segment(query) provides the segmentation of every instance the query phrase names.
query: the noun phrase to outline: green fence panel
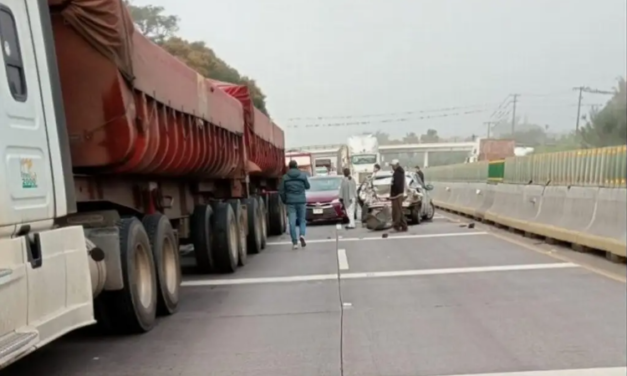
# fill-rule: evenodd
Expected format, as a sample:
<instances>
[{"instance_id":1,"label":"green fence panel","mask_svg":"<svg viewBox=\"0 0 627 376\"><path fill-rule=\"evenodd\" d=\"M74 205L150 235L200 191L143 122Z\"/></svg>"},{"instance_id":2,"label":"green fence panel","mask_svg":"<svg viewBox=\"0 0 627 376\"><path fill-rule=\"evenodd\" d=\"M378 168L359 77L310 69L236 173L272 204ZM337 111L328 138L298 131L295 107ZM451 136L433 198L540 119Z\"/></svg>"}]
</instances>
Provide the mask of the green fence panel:
<instances>
[{"instance_id":1,"label":"green fence panel","mask_svg":"<svg viewBox=\"0 0 627 376\"><path fill-rule=\"evenodd\" d=\"M539 154L521 157L513 157L507 158L503 161L481 162L434 167L428 169L427 176L430 181L485 182L503 182L517 184L527 184L531 182L535 184L571 185L582 186L627 187L627 145L591 149L586 149Z\"/></svg>"}]
</instances>

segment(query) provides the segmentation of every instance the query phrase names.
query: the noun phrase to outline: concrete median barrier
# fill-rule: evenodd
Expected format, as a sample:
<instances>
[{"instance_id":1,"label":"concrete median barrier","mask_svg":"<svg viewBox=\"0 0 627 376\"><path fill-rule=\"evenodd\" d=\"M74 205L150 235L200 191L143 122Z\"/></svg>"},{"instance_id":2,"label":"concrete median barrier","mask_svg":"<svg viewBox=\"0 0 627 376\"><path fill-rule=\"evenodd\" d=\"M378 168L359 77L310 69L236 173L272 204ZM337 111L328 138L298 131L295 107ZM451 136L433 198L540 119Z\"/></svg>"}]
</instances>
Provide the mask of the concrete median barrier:
<instances>
[{"instance_id":1,"label":"concrete median barrier","mask_svg":"<svg viewBox=\"0 0 627 376\"><path fill-rule=\"evenodd\" d=\"M433 199L436 207L460 213L539 236L605 251L616 256L625 257L627 246L626 231L627 221L627 189L621 188L580 187L506 184L498 184L435 182Z\"/></svg>"},{"instance_id":2,"label":"concrete median barrier","mask_svg":"<svg viewBox=\"0 0 627 376\"><path fill-rule=\"evenodd\" d=\"M623 188L600 188L596 200L596 206L592 220L590 224L576 239L577 243L591 248L604 250L618 256L622 257L626 257L627 212L627 189Z\"/></svg>"}]
</instances>

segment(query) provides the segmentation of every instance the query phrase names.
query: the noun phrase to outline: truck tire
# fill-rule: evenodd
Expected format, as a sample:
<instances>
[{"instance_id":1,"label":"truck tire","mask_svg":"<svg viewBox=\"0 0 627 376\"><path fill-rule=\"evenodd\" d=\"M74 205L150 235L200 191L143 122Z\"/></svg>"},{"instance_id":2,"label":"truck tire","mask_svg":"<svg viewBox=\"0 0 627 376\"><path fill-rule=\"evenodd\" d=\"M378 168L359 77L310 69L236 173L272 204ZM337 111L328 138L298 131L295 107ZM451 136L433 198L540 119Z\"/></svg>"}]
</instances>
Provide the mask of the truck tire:
<instances>
[{"instance_id":1,"label":"truck tire","mask_svg":"<svg viewBox=\"0 0 627 376\"><path fill-rule=\"evenodd\" d=\"M248 235L247 239L248 245L248 252L252 254L257 254L261 252L262 236L262 214L259 205L259 201L254 197L249 197L246 201L248 212Z\"/></svg>"},{"instance_id":2,"label":"truck tire","mask_svg":"<svg viewBox=\"0 0 627 376\"><path fill-rule=\"evenodd\" d=\"M237 199L233 199L228 201L231 205L236 219L238 232L238 266L244 266L247 261L247 224L245 215L241 205L246 203Z\"/></svg>"},{"instance_id":3,"label":"truck tire","mask_svg":"<svg viewBox=\"0 0 627 376\"><path fill-rule=\"evenodd\" d=\"M424 209L426 209L426 213L423 217L423 220L429 221L433 220L433 219L435 215L435 207L433 203L434 202L429 202L429 205Z\"/></svg>"},{"instance_id":4,"label":"truck tire","mask_svg":"<svg viewBox=\"0 0 627 376\"><path fill-rule=\"evenodd\" d=\"M211 206L207 205L196 205L190 221L191 223L191 236L194 247L194 253L196 261L197 270L203 274L208 274L215 271L215 262L213 257L212 226L213 210Z\"/></svg>"},{"instance_id":5,"label":"truck tire","mask_svg":"<svg viewBox=\"0 0 627 376\"><path fill-rule=\"evenodd\" d=\"M284 233L285 225L285 218L283 206L278 193L277 192L273 192L269 194L268 202L269 222L268 221L269 233L271 235L276 236L280 235Z\"/></svg>"},{"instance_id":6,"label":"truck tire","mask_svg":"<svg viewBox=\"0 0 627 376\"><path fill-rule=\"evenodd\" d=\"M266 206L265 201L263 197L259 197L258 201L260 209L262 222L261 223L261 248L262 250L266 248L267 239L268 235L268 211L266 210Z\"/></svg>"},{"instance_id":7,"label":"truck tire","mask_svg":"<svg viewBox=\"0 0 627 376\"><path fill-rule=\"evenodd\" d=\"M101 296L102 307L106 312L106 316L108 323L115 332L128 334L149 332L155 325L157 310L157 279L155 271L155 264L149 238L141 222L135 218L128 218L119 220L117 226L119 230L121 264L124 288L118 291L104 291Z\"/></svg>"},{"instance_id":8,"label":"truck tire","mask_svg":"<svg viewBox=\"0 0 627 376\"><path fill-rule=\"evenodd\" d=\"M233 273L237 270L238 258L238 241L239 237L237 220L231 205L226 202L218 202L213 205L214 212L212 224L213 232L213 244L212 255L215 262L216 271L223 273Z\"/></svg>"},{"instance_id":9,"label":"truck tire","mask_svg":"<svg viewBox=\"0 0 627 376\"><path fill-rule=\"evenodd\" d=\"M160 315L171 315L177 311L180 298L181 275L180 258L179 249L175 234L171 224L168 218L161 214L153 214L144 217L142 222L147 233L151 246L156 269L158 293L157 298L157 313Z\"/></svg>"}]
</instances>

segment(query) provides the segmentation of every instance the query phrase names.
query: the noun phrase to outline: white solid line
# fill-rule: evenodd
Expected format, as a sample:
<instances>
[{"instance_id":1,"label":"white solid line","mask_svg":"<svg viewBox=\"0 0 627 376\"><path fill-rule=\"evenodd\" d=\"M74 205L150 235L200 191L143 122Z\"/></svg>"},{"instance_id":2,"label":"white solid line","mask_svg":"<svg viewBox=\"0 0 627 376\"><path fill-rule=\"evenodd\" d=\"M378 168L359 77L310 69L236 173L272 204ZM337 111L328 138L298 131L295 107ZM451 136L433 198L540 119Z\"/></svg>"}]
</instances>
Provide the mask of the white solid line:
<instances>
[{"instance_id":1,"label":"white solid line","mask_svg":"<svg viewBox=\"0 0 627 376\"><path fill-rule=\"evenodd\" d=\"M427 234L405 235L391 235L386 238L380 236L374 237L352 238L341 238L340 236L340 241L375 241L379 240L402 239L420 239L429 238L452 237L472 236L485 235L489 234L486 232L473 231L473 232L446 233L438 234ZM307 242L308 244L317 243L326 243L335 242L335 239L308 239ZM283 242L271 242L265 243L268 245L289 245L293 244L289 241L285 241Z\"/></svg>"},{"instance_id":2,"label":"white solid line","mask_svg":"<svg viewBox=\"0 0 627 376\"><path fill-rule=\"evenodd\" d=\"M578 265L571 263L552 263L546 264L509 265L501 266L477 267L415 270L380 272L352 273L340 273L340 279L361 279L391 277L424 276L433 275L458 274L488 272L537 270L546 269L577 268ZM338 274L320 274L318 275L294 276L278 277L256 278L232 279L196 280L182 282L182 286L186 287L203 286L232 285L253 284L276 283L307 282L337 280Z\"/></svg>"},{"instance_id":3,"label":"white solid line","mask_svg":"<svg viewBox=\"0 0 627 376\"><path fill-rule=\"evenodd\" d=\"M615 368L607 368L585 369L558 370L546 371L535 371L515 372L480 374L451 375L452 376L625 376L627 369L626 367L617 367Z\"/></svg>"},{"instance_id":4,"label":"white solid line","mask_svg":"<svg viewBox=\"0 0 627 376\"><path fill-rule=\"evenodd\" d=\"M338 249L338 259L339 269L342 270L347 270L350 268L349 267L346 250L344 249Z\"/></svg>"},{"instance_id":5,"label":"white solid line","mask_svg":"<svg viewBox=\"0 0 627 376\"><path fill-rule=\"evenodd\" d=\"M387 277L419 276L453 274L458 274L505 271L541 270L542 269L556 269L577 267L578 265L570 263L550 263L548 264L538 264L518 265L500 266L478 267L451 268L441 269L432 269L414 270L400 271L378 272L352 273L342 274L340 278L345 279L382 278Z\"/></svg>"},{"instance_id":6,"label":"white solid line","mask_svg":"<svg viewBox=\"0 0 627 376\"><path fill-rule=\"evenodd\" d=\"M318 275L292 276L280 277L253 278L233 279L196 280L188 281L183 281L181 285L184 287L205 286L228 285L254 284L275 283L305 282L332 280L337 280L338 278L337 274L320 274Z\"/></svg>"}]
</instances>

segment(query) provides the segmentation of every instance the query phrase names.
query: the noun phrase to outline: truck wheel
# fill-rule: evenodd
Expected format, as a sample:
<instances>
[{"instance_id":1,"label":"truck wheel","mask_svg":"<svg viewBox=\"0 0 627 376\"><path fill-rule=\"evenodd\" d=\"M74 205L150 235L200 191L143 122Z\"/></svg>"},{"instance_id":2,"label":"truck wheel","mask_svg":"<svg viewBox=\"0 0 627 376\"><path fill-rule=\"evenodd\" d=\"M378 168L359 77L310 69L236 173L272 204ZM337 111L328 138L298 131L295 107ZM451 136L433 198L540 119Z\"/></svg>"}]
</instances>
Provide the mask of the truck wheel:
<instances>
[{"instance_id":1,"label":"truck wheel","mask_svg":"<svg viewBox=\"0 0 627 376\"><path fill-rule=\"evenodd\" d=\"M249 253L253 254L257 254L261 252L262 236L262 213L261 213L258 201L255 197L251 197L246 200L248 211L248 235L247 239L248 243L248 249Z\"/></svg>"},{"instance_id":2,"label":"truck wheel","mask_svg":"<svg viewBox=\"0 0 627 376\"><path fill-rule=\"evenodd\" d=\"M280 200L280 196L277 192L269 193L268 203L269 221L269 234L275 236L282 235L280 234L284 233L285 223L284 209Z\"/></svg>"},{"instance_id":3,"label":"truck wheel","mask_svg":"<svg viewBox=\"0 0 627 376\"><path fill-rule=\"evenodd\" d=\"M214 211L212 227L214 231L213 234L213 245L212 254L215 261L215 266L218 271L224 273L232 273L237 270L238 258L238 241L239 237L238 230L238 224L231 205L225 202L219 202L214 205Z\"/></svg>"},{"instance_id":4,"label":"truck wheel","mask_svg":"<svg viewBox=\"0 0 627 376\"><path fill-rule=\"evenodd\" d=\"M258 201L260 209L261 215L261 248L262 250L266 248L267 239L268 231L268 213L266 209L265 200L261 197L259 197Z\"/></svg>"},{"instance_id":5,"label":"truck wheel","mask_svg":"<svg viewBox=\"0 0 627 376\"><path fill-rule=\"evenodd\" d=\"M150 331L155 326L157 309L157 279L155 271L155 264L149 238L141 222L137 218L120 219L117 224L119 231L121 264L124 286L123 290L115 291L103 291L101 302L105 311L108 322L116 332L125 333L142 333Z\"/></svg>"},{"instance_id":6,"label":"truck wheel","mask_svg":"<svg viewBox=\"0 0 627 376\"><path fill-rule=\"evenodd\" d=\"M244 266L247 261L247 225L242 207L242 205L246 203L237 199L228 200L231 205L236 219L238 232L238 266Z\"/></svg>"},{"instance_id":7,"label":"truck wheel","mask_svg":"<svg viewBox=\"0 0 627 376\"><path fill-rule=\"evenodd\" d=\"M213 209L208 205L196 205L191 218L191 236L194 247L194 252L197 268L200 273L205 274L212 273L215 269L215 264L212 251L213 246L212 241L212 227Z\"/></svg>"},{"instance_id":8,"label":"truck wheel","mask_svg":"<svg viewBox=\"0 0 627 376\"><path fill-rule=\"evenodd\" d=\"M429 202L429 204L426 208L426 213L423 217L423 220L429 221L433 220L435 213L435 207L433 203L434 202Z\"/></svg>"},{"instance_id":9,"label":"truck wheel","mask_svg":"<svg viewBox=\"0 0 627 376\"><path fill-rule=\"evenodd\" d=\"M142 221L148 235L152 250L156 268L158 290L157 301L157 313L161 315L171 315L177 311L180 294L181 277L180 256L175 234L170 222L168 218L161 214L152 214L144 217Z\"/></svg>"}]
</instances>

